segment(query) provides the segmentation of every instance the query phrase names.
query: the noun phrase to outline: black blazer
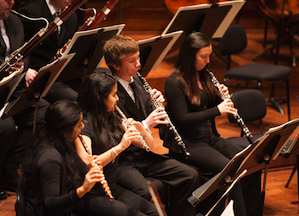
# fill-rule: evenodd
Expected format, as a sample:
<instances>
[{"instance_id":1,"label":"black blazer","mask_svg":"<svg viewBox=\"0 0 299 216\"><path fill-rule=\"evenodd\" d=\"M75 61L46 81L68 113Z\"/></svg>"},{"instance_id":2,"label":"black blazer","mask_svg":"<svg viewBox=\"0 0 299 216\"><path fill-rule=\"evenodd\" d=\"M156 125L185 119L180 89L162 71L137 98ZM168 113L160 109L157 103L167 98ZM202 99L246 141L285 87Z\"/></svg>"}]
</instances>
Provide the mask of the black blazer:
<instances>
[{"instance_id":1,"label":"black blazer","mask_svg":"<svg viewBox=\"0 0 299 216\"><path fill-rule=\"evenodd\" d=\"M18 16L12 13L10 13L10 16L6 19L4 20L4 24L6 28L6 32L9 38L10 42L10 54L14 51L20 47L24 44L24 30L23 25L21 21L18 17ZM24 58L25 68L28 64L28 61L25 59ZM2 56L1 55L1 59L6 57Z\"/></svg>"},{"instance_id":2,"label":"black blazer","mask_svg":"<svg viewBox=\"0 0 299 216\"><path fill-rule=\"evenodd\" d=\"M139 77L137 75L133 77L136 84L136 88L139 96L140 104L140 109L138 109L136 105L133 101L129 95L120 83L118 83L118 89L117 94L119 98L119 102L118 100L117 104L119 107L124 113L128 118L133 118L134 120L141 121L145 119L153 110L152 104L146 92L143 87L142 83Z\"/></svg>"},{"instance_id":3,"label":"black blazer","mask_svg":"<svg viewBox=\"0 0 299 216\"><path fill-rule=\"evenodd\" d=\"M55 55L58 49L60 49L68 40L72 38L73 34L79 29L78 19L76 13L73 13L61 26L60 36L58 40L56 31L52 34L39 46L31 53L30 58L30 67L37 70L51 61L51 60ZM30 17L43 17L49 21L49 25L53 21L53 17L47 5L45 0L41 0L30 4L29 4L19 9L19 12ZM25 41L29 40L41 29L45 27L45 21L31 21L21 18L24 26L25 36Z\"/></svg>"}]
</instances>

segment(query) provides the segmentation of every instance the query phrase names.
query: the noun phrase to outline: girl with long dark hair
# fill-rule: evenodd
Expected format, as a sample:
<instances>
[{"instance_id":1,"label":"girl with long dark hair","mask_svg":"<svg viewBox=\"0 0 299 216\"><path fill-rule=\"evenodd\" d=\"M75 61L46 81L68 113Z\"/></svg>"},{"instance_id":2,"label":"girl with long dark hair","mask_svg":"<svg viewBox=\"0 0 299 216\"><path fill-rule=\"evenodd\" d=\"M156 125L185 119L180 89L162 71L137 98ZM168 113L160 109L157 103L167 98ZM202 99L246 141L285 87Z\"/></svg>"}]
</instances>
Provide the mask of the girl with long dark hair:
<instances>
[{"instance_id":1,"label":"girl with long dark hair","mask_svg":"<svg viewBox=\"0 0 299 216\"><path fill-rule=\"evenodd\" d=\"M81 132L84 127L82 114L80 108L76 102L72 102L68 100L63 100L56 102L48 108L45 117L45 123L38 128L33 138L33 142L29 147L25 161L22 167L22 177L20 186L20 190L24 195L26 210L26 215L36 215L40 216L47 215L71 215L75 205L79 203L82 197L91 190L95 183L103 180L104 176L100 168L94 167L89 170L83 178L79 168L85 165L77 154L74 141ZM94 158L96 162L100 165L100 161Z\"/></svg>"},{"instance_id":2,"label":"girl with long dark hair","mask_svg":"<svg viewBox=\"0 0 299 216\"><path fill-rule=\"evenodd\" d=\"M151 149L154 144L152 136L144 129L141 123L128 119L129 123L135 127L128 128L114 111L118 100L117 91L117 82L112 76L99 72L94 72L85 79L79 90L77 100L83 112L85 128L82 131L82 136L88 146L92 151L93 155L97 155L99 159L102 163L105 175L115 200L110 201L101 188L96 185L89 194L84 197L84 207L85 211L84 214L89 215L126 216L141 215L158 215L156 208L153 204L137 195L117 185L116 182L118 167L118 160L117 156L131 145L131 143L139 147L143 148L141 144L137 138L140 134ZM85 151L80 143L76 142L77 151L82 159L88 164Z\"/></svg>"},{"instance_id":3,"label":"girl with long dark hair","mask_svg":"<svg viewBox=\"0 0 299 216\"><path fill-rule=\"evenodd\" d=\"M183 160L174 145L167 146L170 150L170 155L180 160L198 167L198 169L216 174L222 171L223 169L234 155L243 150L243 148L228 141L220 137L215 125L215 117L228 113L235 114L236 110L233 103L230 98L222 100L219 95L209 76L206 68L210 60L210 56L212 53L212 45L210 40L203 34L198 31L187 36L182 45L179 52L178 59L172 72L165 82L165 92L167 103L167 109L169 116L177 128L184 141L191 156L188 160ZM251 196L251 194L259 195L260 185L260 174L254 174L250 177L246 177L242 179L242 184L246 185L246 189L257 193L243 193L246 200L244 203L241 188L235 190L230 194L235 194L236 215L255 215L258 209L259 200L259 196ZM221 83L220 87L225 96L229 96L228 88ZM253 198L258 201L256 206L248 201L247 197ZM169 144L172 142L163 142ZM257 190L252 187L254 185ZM247 182L251 183L247 185ZM245 203L246 209L244 207Z\"/></svg>"}]
</instances>

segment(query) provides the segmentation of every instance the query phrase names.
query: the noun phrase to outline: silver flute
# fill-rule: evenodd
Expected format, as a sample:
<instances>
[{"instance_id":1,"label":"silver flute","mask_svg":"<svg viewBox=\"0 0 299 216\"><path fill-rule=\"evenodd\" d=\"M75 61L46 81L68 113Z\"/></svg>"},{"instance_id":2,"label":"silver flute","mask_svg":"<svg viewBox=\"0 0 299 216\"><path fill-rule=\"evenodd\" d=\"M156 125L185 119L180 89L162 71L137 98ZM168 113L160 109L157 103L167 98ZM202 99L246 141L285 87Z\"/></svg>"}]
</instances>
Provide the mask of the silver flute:
<instances>
[{"instance_id":1,"label":"silver flute","mask_svg":"<svg viewBox=\"0 0 299 216\"><path fill-rule=\"evenodd\" d=\"M177 131L175 127L168 116L164 119L170 123L167 125L169 129L170 130L174 133L175 139L181 150L184 155L185 159L189 158L191 155L187 150L186 146L181 137ZM147 83L146 79L142 77L140 73L137 73L143 84L143 86L145 90L149 96L155 108L161 107L162 108L165 110L165 108L163 104L157 101L157 100L152 93L152 89L148 83Z\"/></svg>"},{"instance_id":2,"label":"silver flute","mask_svg":"<svg viewBox=\"0 0 299 216\"><path fill-rule=\"evenodd\" d=\"M241 128L243 132L250 144L252 144L254 143L252 139L252 137L253 137L248 128L245 124L243 120L238 113L237 111L234 115L233 115L237 122ZM219 82L212 72L206 68L205 67L206 71L210 77L212 82L218 91L220 95L223 100L230 98L228 96L230 95L224 95L224 91L223 93L220 87L221 84Z\"/></svg>"},{"instance_id":3,"label":"silver flute","mask_svg":"<svg viewBox=\"0 0 299 216\"><path fill-rule=\"evenodd\" d=\"M132 128L136 129L136 127L135 126L130 124L128 121L127 117L125 115L117 105L116 104L115 108L122 118L124 125L125 123L128 128ZM141 135L139 133L138 138L139 140L142 145L145 149L145 150L149 152L151 150L150 148L145 141Z\"/></svg>"}]
</instances>

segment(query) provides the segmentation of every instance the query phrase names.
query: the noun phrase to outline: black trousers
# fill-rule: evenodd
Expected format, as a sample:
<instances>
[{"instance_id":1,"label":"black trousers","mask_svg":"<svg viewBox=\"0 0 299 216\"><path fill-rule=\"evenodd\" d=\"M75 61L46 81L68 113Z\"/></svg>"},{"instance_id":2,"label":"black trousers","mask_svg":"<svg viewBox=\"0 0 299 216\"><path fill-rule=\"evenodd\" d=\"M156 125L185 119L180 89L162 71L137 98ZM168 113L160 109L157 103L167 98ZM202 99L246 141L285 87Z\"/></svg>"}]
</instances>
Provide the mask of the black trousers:
<instances>
[{"instance_id":1,"label":"black trousers","mask_svg":"<svg viewBox=\"0 0 299 216\"><path fill-rule=\"evenodd\" d=\"M159 215L155 207L152 203L145 199L117 185L112 192L115 199L111 202L108 197L102 194L95 194L89 193L84 196L79 203L77 203L74 209L74 213L79 216L101 215L102 216L147 216L145 215L153 216L157 216Z\"/></svg>"},{"instance_id":2,"label":"black trousers","mask_svg":"<svg viewBox=\"0 0 299 216\"><path fill-rule=\"evenodd\" d=\"M198 173L195 169L172 158L144 151L132 160L126 160L119 162L118 177L117 184L149 200L151 197L148 189L146 177L148 177L160 180L161 181L170 188L170 207L168 213L169 216L179 216L183 215L188 216L195 215L196 209L189 203L187 199L195 189L199 187L199 178Z\"/></svg>"}]
</instances>

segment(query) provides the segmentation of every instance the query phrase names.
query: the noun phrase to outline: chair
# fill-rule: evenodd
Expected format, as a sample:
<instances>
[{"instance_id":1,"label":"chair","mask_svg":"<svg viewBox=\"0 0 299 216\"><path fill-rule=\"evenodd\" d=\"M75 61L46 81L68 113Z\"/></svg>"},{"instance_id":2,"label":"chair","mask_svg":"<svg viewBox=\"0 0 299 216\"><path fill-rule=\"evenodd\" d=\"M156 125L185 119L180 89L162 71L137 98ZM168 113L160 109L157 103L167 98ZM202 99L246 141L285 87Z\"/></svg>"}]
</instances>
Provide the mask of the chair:
<instances>
[{"instance_id":1,"label":"chair","mask_svg":"<svg viewBox=\"0 0 299 216\"><path fill-rule=\"evenodd\" d=\"M276 49L275 57L274 59L276 65L278 61L279 52L279 48L282 43L286 43L289 45L290 49L292 64L293 67L296 67L296 62L295 47L296 41L294 35L298 33L298 21L299 23L298 5L295 0L291 1L265 0L253 0L255 3L256 9L261 15L265 20L264 46L264 49L253 58L253 62L260 56L269 50L273 53L273 50ZM266 46L267 38L268 23L270 23L274 26L277 37L274 42Z\"/></svg>"},{"instance_id":2,"label":"chair","mask_svg":"<svg viewBox=\"0 0 299 216\"><path fill-rule=\"evenodd\" d=\"M274 98L275 82L280 81L284 81L286 86L286 100L284 98L283 101L287 102L288 118L290 121L290 110L289 89L289 85L288 78L291 73L291 69L288 67L279 65L261 64L254 63L246 64L236 68L230 69L231 57L232 54L235 54L245 49L247 45L247 38L246 33L244 27L240 24L231 24L222 38L219 39L219 51L223 56L227 56L228 60L228 64L227 69L224 76L224 83L229 80L245 80L246 82L245 88L249 87L248 86L249 82L257 82L257 89L260 89L262 82L272 82L272 87L270 96L267 100L272 103L275 109L277 109L280 113L284 114L284 111L281 106L277 101L283 99ZM239 84L235 87L241 87Z\"/></svg>"},{"instance_id":3,"label":"chair","mask_svg":"<svg viewBox=\"0 0 299 216\"><path fill-rule=\"evenodd\" d=\"M262 120L266 114L266 110L267 111L265 98L263 94L260 90L256 89L242 89L234 92L231 96L231 100L233 101L234 105L238 110L238 113L246 125L247 122L259 121L260 133L253 134L252 140L254 141L263 135L263 129ZM249 144L248 140L244 136L243 130L241 130L240 137L236 137L228 138L229 141L235 143L241 147L246 148ZM231 113L227 115L229 121L233 123L237 123L235 119Z\"/></svg>"}]
</instances>

